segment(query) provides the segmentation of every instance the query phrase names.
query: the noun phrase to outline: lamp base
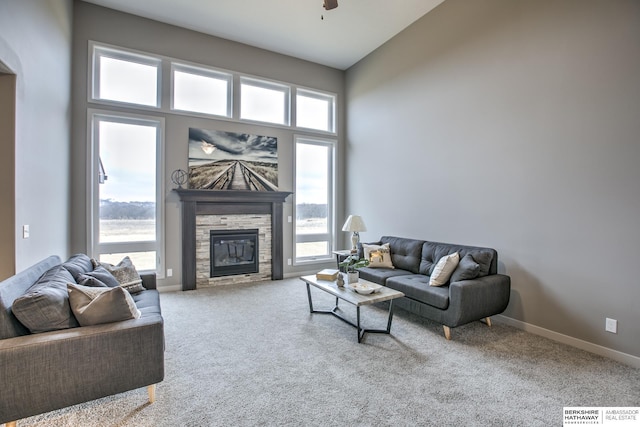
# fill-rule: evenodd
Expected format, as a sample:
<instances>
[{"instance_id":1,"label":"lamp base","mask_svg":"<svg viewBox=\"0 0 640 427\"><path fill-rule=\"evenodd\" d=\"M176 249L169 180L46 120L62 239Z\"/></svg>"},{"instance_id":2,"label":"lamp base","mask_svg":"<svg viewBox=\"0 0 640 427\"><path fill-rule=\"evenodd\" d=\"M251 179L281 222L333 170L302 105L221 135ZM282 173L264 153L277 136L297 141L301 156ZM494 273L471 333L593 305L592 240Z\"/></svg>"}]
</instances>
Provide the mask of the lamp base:
<instances>
[{"instance_id":1,"label":"lamp base","mask_svg":"<svg viewBox=\"0 0 640 427\"><path fill-rule=\"evenodd\" d=\"M357 246L359 242L359 233L357 232L353 232L351 239L352 244L351 253L357 253Z\"/></svg>"}]
</instances>

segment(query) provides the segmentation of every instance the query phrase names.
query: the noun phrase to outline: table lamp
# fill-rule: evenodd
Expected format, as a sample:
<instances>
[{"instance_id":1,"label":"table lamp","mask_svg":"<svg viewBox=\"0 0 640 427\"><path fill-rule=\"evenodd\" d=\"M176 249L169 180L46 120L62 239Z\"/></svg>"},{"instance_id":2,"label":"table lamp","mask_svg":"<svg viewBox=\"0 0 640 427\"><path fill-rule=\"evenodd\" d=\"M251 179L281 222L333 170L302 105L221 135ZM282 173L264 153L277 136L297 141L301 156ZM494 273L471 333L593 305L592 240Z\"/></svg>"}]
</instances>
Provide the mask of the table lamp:
<instances>
[{"instance_id":1,"label":"table lamp","mask_svg":"<svg viewBox=\"0 0 640 427\"><path fill-rule=\"evenodd\" d=\"M348 231L353 232L351 237L352 245L351 252L353 253L357 252L357 245L359 242L359 231L366 231L366 227L362 218L358 215L349 215L349 216L343 226L342 231Z\"/></svg>"}]
</instances>

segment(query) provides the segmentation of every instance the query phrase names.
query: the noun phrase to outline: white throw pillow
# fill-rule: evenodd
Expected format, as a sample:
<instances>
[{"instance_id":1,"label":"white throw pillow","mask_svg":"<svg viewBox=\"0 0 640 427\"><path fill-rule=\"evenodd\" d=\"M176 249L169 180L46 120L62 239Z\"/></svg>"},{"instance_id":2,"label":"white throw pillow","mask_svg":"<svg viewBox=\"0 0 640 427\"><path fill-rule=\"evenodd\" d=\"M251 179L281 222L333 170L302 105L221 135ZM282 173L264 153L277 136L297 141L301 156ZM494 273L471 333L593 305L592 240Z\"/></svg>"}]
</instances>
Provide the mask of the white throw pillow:
<instances>
[{"instance_id":1,"label":"white throw pillow","mask_svg":"<svg viewBox=\"0 0 640 427\"><path fill-rule=\"evenodd\" d=\"M446 284L449 280L452 274L456 268L459 262L459 255L457 252L452 254L444 256L440 259L436 265L430 278L429 286L441 286Z\"/></svg>"},{"instance_id":2,"label":"white throw pillow","mask_svg":"<svg viewBox=\"0 0 640 427\"><path fill-rule=\"evenodd\" d=\"M375 245L363 244L364 258L369 261L368 267L377 268L394 268L391 257L390 249L390 245L391 244L387 243L382 245Z\"/></svg>"},{"instance_id":3,"label":"white throw pillow","mask_svg":"<svg viewBox=\"0 0 640 427\"><path fill-rule=\"evenodd\" d=\"M69 303L72 311L81 326L88 326L100 324L140 318L141 313L135 304L133 298L123 287L117 286L112 288L106 287L91 287L69 283L67 286L69 297Z\"/></svg>"}]
</instances>

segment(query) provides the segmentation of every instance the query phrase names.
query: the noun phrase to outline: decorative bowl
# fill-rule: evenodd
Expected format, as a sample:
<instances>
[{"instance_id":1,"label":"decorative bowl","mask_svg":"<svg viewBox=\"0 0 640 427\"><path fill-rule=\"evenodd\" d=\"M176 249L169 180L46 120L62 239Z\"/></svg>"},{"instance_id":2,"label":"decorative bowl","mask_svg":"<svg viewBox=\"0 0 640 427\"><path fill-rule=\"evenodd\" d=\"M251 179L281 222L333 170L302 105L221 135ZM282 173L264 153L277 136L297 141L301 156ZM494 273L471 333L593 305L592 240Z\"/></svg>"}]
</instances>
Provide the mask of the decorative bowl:
<instances>
[{"instance_id":1,"label":"decorative bowl","mask_svg":"<svg viewBox=\"0 0 640 427\"><path fill-rule=\"evenodd\" d=\"M354 283L354 284L349 285L351 289L360 294L366 295L375 292L376 288L369 286L365 284L358 283Z\"/></svg>"}]
</instances>

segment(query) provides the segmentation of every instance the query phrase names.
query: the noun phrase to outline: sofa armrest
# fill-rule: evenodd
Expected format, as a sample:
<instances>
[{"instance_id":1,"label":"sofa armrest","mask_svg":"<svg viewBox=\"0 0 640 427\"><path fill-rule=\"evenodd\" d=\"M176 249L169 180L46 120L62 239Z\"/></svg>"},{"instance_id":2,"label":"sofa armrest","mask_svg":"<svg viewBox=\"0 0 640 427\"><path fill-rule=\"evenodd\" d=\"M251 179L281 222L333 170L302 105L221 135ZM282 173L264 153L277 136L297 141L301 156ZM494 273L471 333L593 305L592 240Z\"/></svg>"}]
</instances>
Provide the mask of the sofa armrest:
<instances>
[{"instance_id":1,"label":"sofa armrest","mask_svg":"<svg viewBox=\"0 0 640 427\"><path fill-rule=\"evenodd\" d=\"M450 301L451 317L447 326L453 327L504 312L508 304L510 296L510 276L499 274L495 274L475 279L450 283Z\"/></svg>"},{"instance_id":2,"label":"sofa armrest","mask_svg":"<svg viewBox=\"0 0 640 427\"><path fill-rule=\"evenodd\" d=\"M0 389L0 423L19 419L160 382L164 377L164 345L163 318L158 314L120 322L55 331L0 340L0 376L3 380Z\"/></svg>"},{"instance_id":3,"label":"sofa armrest","mask_svg":"<svg viewBox=\"0 0 640 427\"><path fill-rule=\"evenodd\" d=\"M156 278L156 273L143 273L145 274L140 274L141 280L142 278L142 283L146 290L147 289L157 289Z\"/></svg>"}]
</instances>

